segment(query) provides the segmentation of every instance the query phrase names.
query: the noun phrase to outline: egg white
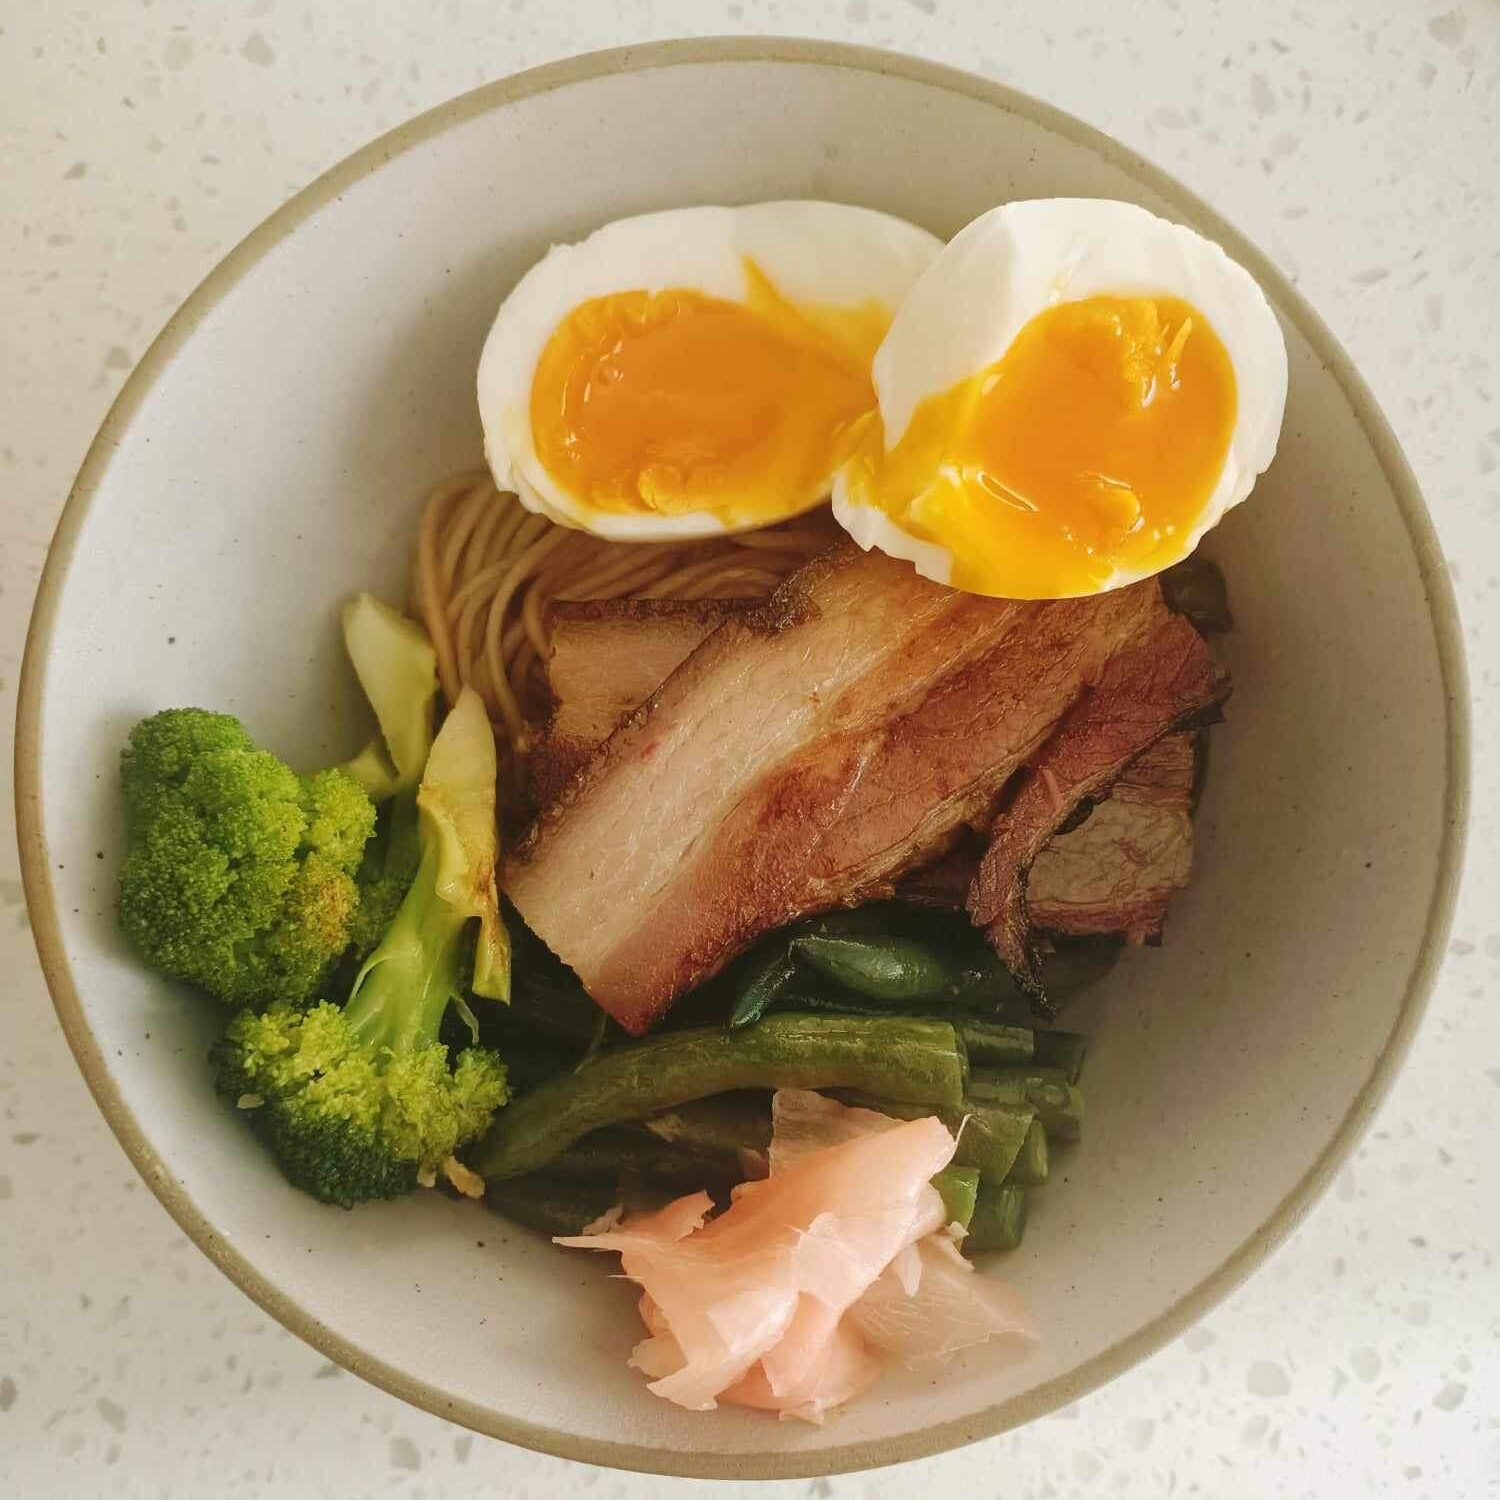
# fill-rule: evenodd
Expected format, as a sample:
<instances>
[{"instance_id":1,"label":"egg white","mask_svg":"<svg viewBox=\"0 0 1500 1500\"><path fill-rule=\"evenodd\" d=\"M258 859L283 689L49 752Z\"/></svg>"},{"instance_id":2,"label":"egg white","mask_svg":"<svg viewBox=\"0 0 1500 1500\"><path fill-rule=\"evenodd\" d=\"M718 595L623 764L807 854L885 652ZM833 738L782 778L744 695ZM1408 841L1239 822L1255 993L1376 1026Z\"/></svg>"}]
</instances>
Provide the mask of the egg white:
<instances>
[{"instance_id":1,"label":"egg white","mask_svg":"<svg viewBox=\"0 0 1500 1500\"><path fill-rule=\"evenodd\" d=\"M500 489L513 490L527 507L563 524L619 540L667 541L723 534L730 527L710 510L668 515L603 512L570 492L547 472L536 454L529 414L536 363L560 322L581 303L613 293L686 289L731 302L748 302L745 260L751 260L790 302L852 307L875 300L895 313L909 289L942 248L937 237L901 219L867 209L818 201L775 201L740 207L706 206L662 211L612 222L578 243L553 247L505 297L485 344L478 369L477 392L487 460Z\"/></svg>"},{"instance_id":2,"label":"egg white","mask_svg":"<svg viewBox=\"0 0 1500 1500\"><path fill-rule=\"evenodd\" d=\"M1181 554L1186 557L1226 511L1244 500L1274 455L1286 401L1288 372L1284 338L1274 314L1255 280L1215 243L1130 203L1092 199L1049 199L1009 203L981 215L957 234L911 289L876 355L873 368L887 452L899 442L921 401L950 389L1001 359L1027 322L1050 306L1101 295L1181 297L1205 316L1223 344L1233 366L1237 390L1236 417L1222 472ZM881 509L860 502L843 473L834 481L833 510L839 522L860 545L911 561L919 573L941 583L950 582L954 560L949 547L908 533ZM1159 570L1119 568L1097 591L1120 587Z\"/></svg>"}]
</instances>

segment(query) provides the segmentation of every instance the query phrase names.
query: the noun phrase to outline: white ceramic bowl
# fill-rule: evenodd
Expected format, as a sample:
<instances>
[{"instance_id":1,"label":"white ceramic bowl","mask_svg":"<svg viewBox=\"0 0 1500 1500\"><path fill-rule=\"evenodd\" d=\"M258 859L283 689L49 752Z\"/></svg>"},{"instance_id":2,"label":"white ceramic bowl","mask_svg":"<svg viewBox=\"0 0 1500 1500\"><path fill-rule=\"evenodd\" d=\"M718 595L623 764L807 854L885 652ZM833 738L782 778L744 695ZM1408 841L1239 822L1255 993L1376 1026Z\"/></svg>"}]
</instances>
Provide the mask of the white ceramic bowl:
<instances>
[{"instance_id":1,"label":"white ceramic bowl","mask_svg":"<svg viewBox=\"0 0 1500 1500\"><path fill-rule=\"evenodd\" d=\"M17 773L23 865L38 944L63 1024L98 1101L141 1172L188 1234L266 1310L348 1368L431 1410L510 1441L600 1463L686 1474L783 1476L845 1470L928 1454L1015 1425L1085 1393L1178 1333L1247 1274L1300 1217L1353 1144L1407 1047L1444 939L1459 860L1467 776L1461 646L1446 575L1414 482L1370 396L1318 319L1263 257L1169 179L1070 118L996 85L938 67L859 49L796 42L713 41L652 46L573 60L475 91L394 132L341 165L268 220L190 298L129 380L82 467L42 582L22 686ZM500 296L547 245L629 212L696 202L823 196L898 212L946 235L997 201L1054 194L1128 198L1216 237L1257 275L1284 321L1293 377L1280 457L1255 494L1210 540L1230 579L1238 628L1225 647L1237 683L1201 813L1197 880L1175 906L1165 948L1133 955L1070 1019L1091 1035L1088 1137L1037 1202L1024 1247L1003 1266L1036 1307L1045 1335L1037 1353L1016 1367L977 1354L931 1373L899 1374L822 1430L739 1412L691 1415L651 1397L624 1360L636 1332L633 1300L597 1258L570 1256L471 1207L431 1194L346 1215L294 1193L211 1089L203 1061L215 1014L144 973L116 936L110 903L119 839L115 758L130 723L161 706L190 703L236 711L265 743L308 765L354 751L363 727L336 633L335 603L358 586L401 594L419 492L438 475L476 461L480 439L472 392L476 357Z\"/></svg>"}]
</instances>

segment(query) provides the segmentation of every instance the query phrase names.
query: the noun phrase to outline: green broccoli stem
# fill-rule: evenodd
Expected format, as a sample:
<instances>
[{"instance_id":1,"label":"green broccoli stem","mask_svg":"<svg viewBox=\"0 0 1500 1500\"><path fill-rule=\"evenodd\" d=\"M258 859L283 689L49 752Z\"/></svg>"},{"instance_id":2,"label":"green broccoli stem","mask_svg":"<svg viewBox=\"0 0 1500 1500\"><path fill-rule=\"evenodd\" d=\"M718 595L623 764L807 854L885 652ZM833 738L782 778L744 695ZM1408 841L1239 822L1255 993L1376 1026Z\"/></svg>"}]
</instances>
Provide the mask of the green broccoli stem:
<instances>
[{"instance_id":1,"label":"green broccoli stem","mask_svg":"<svg viewBox=\"0 0 1500 1500\"><path fill-rule=\"evenodd\" d=\"M389 801L384 836L383 860L385 871L392 872L415 869L419 863L421 850L420 825L416 797L416 789L398 791Z\"/></svg>"},{"instance_id":2,"label":"green broccoli stem","mask_svg":"<svg viewBox=\"0 0 1500 1500\"><path fill-rule=\"evenodd\" d=\"M363 1044L401 1054L436 1041L448 1005L461 993L465 962L465 938L470 916L437 895L436 878L441 853L434 841L423 853L417 874L385 936L364 963L355 980L345 1013L354 1036Z\"/></svg>"}]
</instances>

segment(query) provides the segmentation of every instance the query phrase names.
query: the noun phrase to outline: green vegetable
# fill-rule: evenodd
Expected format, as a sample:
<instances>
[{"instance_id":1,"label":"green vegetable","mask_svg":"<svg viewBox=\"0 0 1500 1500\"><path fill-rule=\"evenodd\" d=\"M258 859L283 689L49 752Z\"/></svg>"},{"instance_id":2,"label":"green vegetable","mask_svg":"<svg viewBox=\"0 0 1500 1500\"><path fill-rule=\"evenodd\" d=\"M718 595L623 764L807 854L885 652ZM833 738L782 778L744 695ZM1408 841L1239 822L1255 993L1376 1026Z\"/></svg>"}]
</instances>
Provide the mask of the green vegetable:
<instances>
[{"instance_id":1,"label":"green vegetable","mask_svg":"<svg viewBox=\"0 0 1500 1500\"><path fill-rule=\"evenodd\" d=\"M476 922L469 987L480 996L506 1002L510 996L510 941L499 910L496 876L499 854L496 818L496 757L493 733L481 698L466 688L449 713L430 751L417 796L422 860L419 875L402 906L397 922L425 921L435 927L415 954L393 928L366 962L355 992L358 997L361 982L391 985L381 968L395 964L399 977L409 976L414 958L425 976L429 962L436 966L439 954L462 955L467 927ZM453 970L454 983L463 975ZM422 878L430 872L430 887Z\"/></svg>"},{"instance_id":2,"label":"green vegetable","mask_svg":"<svg viewBox=\"0 0 1500 1500\"><path fill-rule=\"evenodd\" d=\"M525 1037L529 1042L570 1051L576 1058L593 1040L603 1013L588 995L576 975L537 938L513 910L506 907L506 926L512 938L512 975L510 1007L492 1017L501 1045L509 1053L509 1037Z\"/></svg>"},{"instance_id":3,"label":"green vegetable","mask_svg":"<svg viewBox=\"0 0 1500 1500\"><path fill-rule=\"evenodd\" d=\"M762 956L743 974L740 988L728 1021L730 1028L737 1028L760 1020L767 1007L786 992L798 975L797 963L790 953L773 948L768 955Z\"/></svg>"},{"instance_id":4,"label":"green vegetable","mask_svg":"<svg viewBox=\"0 0 1500 1500\"><path fill-rule=\"evenodd\" d=\"M379 733L345 768L381 806L376 832L357 874L360 898L350 942L361 959L379 942L415 877L421 854L416 793L432 746L438 684L435 653L424 631L401 613L365 592L348 602L341 617L345 647L378 723Z\"/></svg>"},{"instance_id":5,"label":"green vegetable","mask_svg":"<svg viewBox=\"0 0 1500 1500\"><path fill-rule=\"evenodd\" d=\"M355 956L362 960L378 943L395 916L416 874L420 859L420 841L414 800L402 795L390 799L378 808L375 832L355 875L358 901L348 940Z\"/></svg>"},{"instance_id":6,"label":"green vegetable","mask_svg":"<svg viewBox=\"0 0 1500 1500\"><path fill-rule=\"evenodd\" d=\"M971 1065L988 1067L1030 1063L1033 1057L1033 1033L1029 1028L984 1020L966 1018L954 1020L955 1028L964 1047Z\"/></svg>"},{"instance_id":7,"label":"green vegetable","mask_svg":"<svg viewBox=\"0 0 1500 1500\"><path fill-rule=\"evenodd\" d=\"M353 1004L347 1012L324 1001L308 1010L278 1004L264 1013L241 1011L213 1051L219 1092L240 1104L254 1129L268 1142L289 1182L323 1201L343 1206L406 1193L482 1130L507 1096L505 1068L496 1054L477 1049L464 1050L450 1070L447 1048L436 1041L429 1015L381 1014Z\"/></svg>"},{"instance_id":8,"label":"green vegetable","mask_svg":"<svg viewBox=\"0 0 1500 1500\"><path fill-rule=\"evenodd\" d=\"M481 1023L481 1037L484 1043L501 1052L506 1062L510 1090L514 1095L528 1092L549 1079L571 1070L576 1064L576 1055L548 1046L543 1039L512 1039L503 1032L497 1037L497 1028Z\"/></svg>"},{"instance_id":9,"label":"green vegetable","mask_svg":"<svg viewBox=\"0 0 1500 1500\"><path fill-rule=\"evenodd\" d=\"M686 1102L679 1106L653 1115L631 1127L660 1141L682 1145L699 1152L727 1155L744 1149L765 1153L769 1148L772 1130L768 1096L751 1090L725 1093Z\"/></svg>"},{"instance_id":10,"label":"green vegetable","mask_svg":"<svg viewBox=\"0 0 1500 1500\"><path fill-rule=\"evenodd\" d=\"M834 1094L843 1102L875 1110L903 1120L935 1115L957 1138L953 1165L978 1169L983 1182L998 1184L1007 1180L1035 1117L1035 1110L1026 1103L965 1101L957 1107L931 1107L878 1098L856 1091L835 1089Z\"/></svg>"},{"instance_id":11,"label":"green vegetable","mask_svg":"<svg viewBox=\"0 0 1500 1500\"><path fill-rule=\"evenodd\" d=\"M1012 1250L1019 1245L1024 1233L1027 1205L1026 1188L1016 1184L996 1186L984 1184L979 1190L963 1247L967 1253Z\"/></svg>"},{"instance_id":12,"label":"green vegetable","mask_svg":"<svg viewBox=\"0 0 1500 1500\"><path fill-rule=\"evenodd\" d=\"M975 1071L971 1075L968 1089L974 1101L1031 1106L1051 1138L1066 1141L1076 1140L1081 1133L1083 1102L1081 1092L1070 1083L1062 1070L1032 1066Z\"/></svg>"},{"instance_id":13,"label":"green vegetable","mask_svg":"<svg viewBox=\"0 0 1500 1500\"><path fill-rule=\"evenodd\" d=\"M1040 1120L1034 1120L1027 1132L1021 1148L1011 1168L1007 1181L1028 1186L1042 1185L1047 1181L1049 1170L1049 1149L1046 1131Z\"/></svg>"},{"instance_id":14,"label":"green vegetable","mask_svg":"<svg viewBox=\"0 0 1500 1500\"><path fill-rule=\"evenodd\" d=\"M682 1186L687 1190L716 1185L726 1189L746 1177L737 1148L726 1151L699 1148L697 1143L671 1143L621 1125L596 1131L574 1142L548 1164L547 1175L559 1178L604 1178L614 1181L627 1177Z\"/></svg>"},{"instance_id":15,"label":"green vegetable","mask_svg":"<svg viewBox=\"0 0 1500 1500\"><path fill-rule=\"evenodd\" d=\"M715 1005L722 1005L732 1027L747 1024L772 1008L873 1015L919 1011L943 1015L966 1013L991 1019L1010 1007L1025 1015L1025 1003L1008 971L963 915L926 909L902 902L885 902L829 913L772 933L695 996L704 1003L692 1008L698 1025L717 1019Z\"/></svg>"},{"instance_id":16,"label":"green vegetable","mask_svg":"<svg viewBox=\"0 0 1500 1500\"><path fill-rule=\"evenodd\" d=\"M975 1168L950 1165L934 1176L932 1182L942 1198L945 1211L945 1224L957 1223L967 1228L972 1218L980 1185L979 1173Z\"/></svg>"},{"instance_id":17,"label":"green vegetable","mask_svg":"<svg viewBox=\"0 0 1500 1500\"><path fill-rule=\"evenodd\" d=\"M1086 1050L1086 1038L1079 1033L1056 1030L1038 1030L1035 1034L1033 1059L1038 1066L1061 1069L1069 1083L1075 1085L1079 1082Z\"/></svg>"},{"instance_id":18,"label":"green vegetable","mask_svg":"<svg viewBox=\"0 0 1500 1500\"><path fill-rule=\"evenodd\" d=\"M220 1091L239 1102L294 1184L323 1200L343 1206L405 1192L483 1131L508 1095L505 1067L497 1054L475 1046L462 1051L452 1065L438 1033L451 1004L461 1006L472 953L472 987L503 999L506 949L495 903L495 756L492 732L478 696L465 690L435 740L418 795L422 856L419 871L389 930L362 968L345 1009L324 1002L305 1012L285 1005L236 1017L214 1052ZM468 932L477 921L477 945Z\"/></svg>"},{"instance_id":19,"label":"green vegetable","mask_svg":"<svg viewBox=\"0 0 1500 1500\"><path fill-rule=\"evenodd\" d=\"M956 1105L963 1099L964 1062L952 1027L943 1022L896 1018L856 1018L782 1013L735 1032L707 1029L666 1034L647 1042L602 1053L569 1075L542 1085L501 1116L469 1164L487 1179L517 1176L546 1165L573 1141L597 1128L655 1114L689 1101L730 1090L750 1088L856 1088L898 1100Z\"/></svg>"},{"instance_id":20,"label":"green vegetable","mask_svg":"<svg viewBox=\"0 0 1500 1500\"><path fill-rule=\"evenodd\" d=\"M541 1176L529 1176L487 1185L485 1200L488 1206L520 1225L547 1235L577 1235L620 1201L613 1183L594 1180L559 1180Z\"/></svg>"},{"instance_id":21,"label":"green vegetable","mask_svg":"<svg viewBox=\"0 0 1500 1500\"><path fill-rule=\"evenodd\" d=\"M910 1002L939 997L957 989L958 974L926 945L893 935L880 938L811 934L794 939L790 945L790 959L806 964L835 983L862 996L886 1002Z\"/></svg>"},{"instance_id":22,"label":"green vegetable","mask_svg":"<svg viewBox=\"0 0 1500 1500\"><path fill-rule=\"evenodd\" d=\"M814 931L793 938L788 949L793 958L844 989L868 1001L944 1010L970 1010L993 1015L997 1009L1016 1003L1017 990L1011 973L965 920L897 907L864 909L888 911L889 930Z\"/></svg>"},{"instance_id":23,"label":"green vegetable","mask_svg":"<svg viewBox=\"0 0 1500 1500\"><path fill-rule=\"evenodd\" d=\"M778 998L772 1012L786 1010L823 1014L849 1016L885 1017L920 1013L921 1007L906 1003L898 1004L873 999L830 984L822 983L798 969L795 979Z\"/></svg>"},{"instance_id":24,"label":"green vegetable","mask_svg":"<svg viewBox=\"0 0 1500 1500\"><path fill-rule=\"evenodd\" d=\"M376 716L379 733L345 768L376 801L405 792L414 793L420 782L433 741L437 688L436 653L422 627L369 593L359 593L345 607L340 618L345 646L362 688Z\"/></svg>"},{"instance_id":25,"label":"green vegetable","mask_svg":"<svg viewBox=\"0 0 1500 1500\"><path fill-rule=\"evenodd\" d=\"M958 1132L958 1144L954 1160L961 1165L974 1165L985 1182L1001 1182L1009 1175L1035 1117L1033 1109L1025 1104L982 1101L970 1098L966 1100L961 1111L943 1116L946 1123Z\"/></svg>"},{"instance_id":26,"label":"green vegetable","mask_svg":"<svg viewBox=\"0 0 1500 1500\"><path fill-rule=\"evenodd\" d=\"M374 807L358 784L338 769L300 777L270 753L257 749L240 723L230 716L192 708L161 712L135 725L121 760L128 846L119 879L117 913L123 933L154 969L196 984L233 1006L302 1003L314 995L349 939L358 902L354 875L374 826Z\"/></svg>"}]
</instances>

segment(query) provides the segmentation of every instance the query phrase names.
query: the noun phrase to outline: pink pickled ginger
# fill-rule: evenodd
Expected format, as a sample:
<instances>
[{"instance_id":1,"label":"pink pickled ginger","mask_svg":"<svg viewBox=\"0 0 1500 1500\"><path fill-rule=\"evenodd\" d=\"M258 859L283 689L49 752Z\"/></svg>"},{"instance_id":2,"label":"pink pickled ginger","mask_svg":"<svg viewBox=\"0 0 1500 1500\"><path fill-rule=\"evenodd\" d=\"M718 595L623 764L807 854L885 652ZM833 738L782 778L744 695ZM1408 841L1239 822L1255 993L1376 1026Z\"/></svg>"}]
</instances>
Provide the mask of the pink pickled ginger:
<instances>
[{"instance_id":1,"label":"pink pickled ginger","mask_svg":"<svg viewBox=\"0 0 1500 1500\"><path fill-rule=\"evenodd\" d=\"M902 1122L801 1090L781 1090L774 1096L770 1176L740 1184L729 1208L715 1219L707 1193L684 1196L655 1213L556 1242L566 1246L619 1252L624 1274L641 1286L640 1311L649 1335L634 1349L630 1363L647 1375L652 1392L690 1409L712 1409L722 1400L816 1422L877 1380L888 1355L911 1362L936 1357L1001 1334L1031 1337L1030 1321L1018 1296L1005 1285L974 1274L945 1231L942 1202L929 1179L953 1157L955 1139L936 1117Z\"/></svg>"}]
</instances>

